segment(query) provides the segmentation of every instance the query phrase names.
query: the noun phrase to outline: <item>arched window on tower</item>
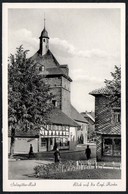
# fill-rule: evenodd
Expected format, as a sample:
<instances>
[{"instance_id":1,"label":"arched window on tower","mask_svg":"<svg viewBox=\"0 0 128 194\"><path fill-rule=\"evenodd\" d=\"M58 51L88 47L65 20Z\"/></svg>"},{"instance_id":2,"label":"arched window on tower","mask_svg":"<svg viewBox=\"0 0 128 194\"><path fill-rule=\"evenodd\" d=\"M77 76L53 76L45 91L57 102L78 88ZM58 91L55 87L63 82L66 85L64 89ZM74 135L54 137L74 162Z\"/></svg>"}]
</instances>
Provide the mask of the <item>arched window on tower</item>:
<instances>
[{"instance_id":1,"label":"arched window on tower","mask_svg":"<svg viewBox=\"0 0 128 194\"><path fill-rule=\"evenodd\" d=\"M43 65L39 67L39 71L44 71L45 69L45 67Z\"/></svg>"},{"instance_id":2,"label":"arched window on tower","mask_svg":"<svg viewBox=\"0 0 128 194\"><path fill-rule=\"evenodd\" d=\"M52 100L53 105L56 107L57 107L57 101L56 100Z\"/></svg>"},{"instance_id":3,"label":"arched window on tower","mask_svg":"<svg viewBox=\"0 0 128 194\"><path fill-rule=\"evenodd\" d=\"M45 42L45 39L43 39L43 42Z\"/></svg>"}]
</instances>

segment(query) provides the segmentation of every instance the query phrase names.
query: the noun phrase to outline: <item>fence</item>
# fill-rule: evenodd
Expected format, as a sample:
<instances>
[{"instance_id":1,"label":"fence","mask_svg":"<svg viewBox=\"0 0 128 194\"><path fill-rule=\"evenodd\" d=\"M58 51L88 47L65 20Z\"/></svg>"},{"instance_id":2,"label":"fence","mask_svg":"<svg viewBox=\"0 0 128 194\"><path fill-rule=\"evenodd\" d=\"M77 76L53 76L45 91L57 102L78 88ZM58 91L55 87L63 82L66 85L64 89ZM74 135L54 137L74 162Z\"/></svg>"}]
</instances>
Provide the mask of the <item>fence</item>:
<instances>
[{"instance_id":1,"label":"fence","mask_svg":"<svg viewBox=\"0 0 128 194\"><path fill-rule=\"evenodd\" d=\"M87 160L89 161L85 160L81 161L83 160L77 161L69 161L57 163L53 163L49 164L39 165L34 168L35 173L36 177L42 177L53 174L66 172L71 171L75 171L89 169L105 168L108 169L121 169L121 164L119 163L114 163L116 162L111 163L111 165L108 163L97 163L96 159L92 160Z\"/></svg>"}]
</instances>

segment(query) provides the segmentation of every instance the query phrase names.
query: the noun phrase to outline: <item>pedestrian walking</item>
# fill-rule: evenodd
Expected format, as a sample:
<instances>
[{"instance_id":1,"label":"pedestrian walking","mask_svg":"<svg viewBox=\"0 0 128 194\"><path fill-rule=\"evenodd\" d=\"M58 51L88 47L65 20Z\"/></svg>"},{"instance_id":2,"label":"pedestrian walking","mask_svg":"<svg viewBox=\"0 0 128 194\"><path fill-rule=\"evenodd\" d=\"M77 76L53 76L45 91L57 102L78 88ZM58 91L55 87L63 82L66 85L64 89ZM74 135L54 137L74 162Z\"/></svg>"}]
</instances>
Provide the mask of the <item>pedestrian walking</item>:
<instances>
[{"instance_id":1,"label":"pedestrian walking","mask_svg":"<svg viewBox=\"0 0 128 194\"><path fill-rule=\"evenodd\" d=\"M60 153L58 147L54 153L55 161L55 163L60 161Z\"/></svg>"},{"instance_id":2,"label":"pedestrian walking","mask_svg":"<svg viewBox=\"0 0 128 194\"><path fill-rule=\"evenodd\" d=\"M87 145L87 147L85 151L86 156L87 160L89 160L91 155L91 148L90 150L89 145Z\"/></svg>"},{"instance_id":3,"label":"pedestrian walking","mask_svg":"<svg viewBox=\"0 0 128 194\"><path fill-rule=\"evenodd\" d=\"M56 150L58 146L56 142L55 142L53 150Z\"/></svg>"},{"instance_id":4,"label":"pedestrian walking","mask_svg":"<svg viewBox=\"0 0 128 194\"><path fill-rule=\"evenodd\" d=\"M28 159L29 158L32 156L34 156L33 149L33 147L31 143L30 146Z\"/></svg>"}]
</instances>

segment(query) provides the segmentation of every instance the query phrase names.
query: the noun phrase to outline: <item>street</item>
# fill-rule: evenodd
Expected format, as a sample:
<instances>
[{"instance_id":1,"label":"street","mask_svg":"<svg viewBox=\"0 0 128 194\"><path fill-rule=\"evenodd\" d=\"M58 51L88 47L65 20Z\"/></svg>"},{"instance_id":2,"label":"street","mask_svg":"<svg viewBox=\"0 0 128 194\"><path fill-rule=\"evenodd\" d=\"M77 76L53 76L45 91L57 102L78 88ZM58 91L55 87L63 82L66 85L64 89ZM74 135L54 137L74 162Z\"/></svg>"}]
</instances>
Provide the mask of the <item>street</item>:
<instances>
[{"instance_id":1,"label":"street","mask_svg":"<svg viewBox=\"0 0 128 194\"><path fill-rule=\"evenodd\" d=\"M10 161L9 162L9 169L8 173L9 172L8 176L10 177L7 177L11 180L20 180L35 179L34 177L30 177L32 176L34 172L33 168L38 165L51 163L53 161L49 161L35 160L12 160Z\"/></svg>"}]
</instances>

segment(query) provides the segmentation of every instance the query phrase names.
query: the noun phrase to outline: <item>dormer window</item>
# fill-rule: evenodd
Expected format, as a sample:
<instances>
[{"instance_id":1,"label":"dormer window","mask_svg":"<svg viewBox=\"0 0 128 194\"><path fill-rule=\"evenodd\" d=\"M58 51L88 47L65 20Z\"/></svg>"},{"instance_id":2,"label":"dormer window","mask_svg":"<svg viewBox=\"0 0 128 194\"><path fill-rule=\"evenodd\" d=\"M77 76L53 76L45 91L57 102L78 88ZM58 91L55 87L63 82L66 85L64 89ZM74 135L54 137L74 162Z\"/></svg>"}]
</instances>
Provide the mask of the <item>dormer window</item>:
<instances>
[{"instance_id":1,"label":"dormer window","mask_svg":"<svg viewBox=\"0 0 128 194\"><path fill-rule=\"evenodd\" d=\"M39 68L39 72L40 70L41 72L45 70L45 67L44 66L40 66Z\"/></svg>"}]
</instances>

